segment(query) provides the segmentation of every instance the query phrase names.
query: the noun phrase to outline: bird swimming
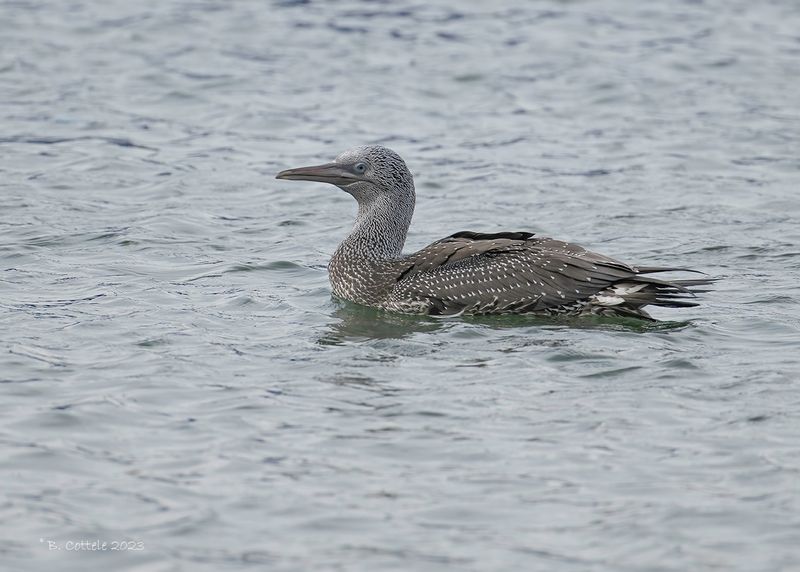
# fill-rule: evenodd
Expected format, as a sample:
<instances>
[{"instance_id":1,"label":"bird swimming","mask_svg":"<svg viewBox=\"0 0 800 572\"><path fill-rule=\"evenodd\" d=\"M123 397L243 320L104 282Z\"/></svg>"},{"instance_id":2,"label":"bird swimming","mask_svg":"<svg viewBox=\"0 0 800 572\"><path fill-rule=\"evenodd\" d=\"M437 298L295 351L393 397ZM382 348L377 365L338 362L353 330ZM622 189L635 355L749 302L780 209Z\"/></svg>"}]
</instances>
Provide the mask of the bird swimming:
<instances>
[{"instance_id":1,"label":"bird swimming","mask_svg":"<svg viewBox=\"0 0 800 572\"><path fill-rule=\"evenodd\" d=\"M698 286L710 284L713 279L663 280L648 275L670 271L697 271L683 268L632 265L589 251L578 245L524 232L483 233L467 231L457 232L410 254L402 253L415 206L415 190L412 176L403 159L395 152L383 146L373 145L352 148L342 153L331 163L285 170L277 174L276 179L313 181L333 184L353 196L359 205L353 229L335 251L328 266L333 293L339 297L363 305L400 313L444 316L470 314L517 314L582 316L586 315L623 316L654 320L645 310L644 306L690 307L699 305L693 301Z\"/></svg>"}]
</instances>

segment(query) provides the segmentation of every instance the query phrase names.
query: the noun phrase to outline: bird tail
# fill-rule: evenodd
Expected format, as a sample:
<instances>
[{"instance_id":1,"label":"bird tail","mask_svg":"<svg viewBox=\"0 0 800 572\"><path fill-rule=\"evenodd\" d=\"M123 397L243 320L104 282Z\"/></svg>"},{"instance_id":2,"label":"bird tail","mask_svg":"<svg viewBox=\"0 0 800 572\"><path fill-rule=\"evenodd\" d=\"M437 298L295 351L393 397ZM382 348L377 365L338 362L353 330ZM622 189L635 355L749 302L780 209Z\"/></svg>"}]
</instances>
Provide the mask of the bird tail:
<instances>
[{"instance_id":1,"label":"bird tail","mask_svg":"<svg viewBox=\"0 0 800 572\"><path fill-rule=\"evenodd\" d=\"M673 280L663 280L642 274L672 271L679 269L656 267L640 267L637 275L615 283L593 297L589 310L591 313L607 315L634 316L653 320L644 309L645 306L656 306L678 308L694 307L699 305L695 300L698 294L710 291L706 286L713 284L717 279L708 278ZM685 271L698 272L688 269L680 269Z\"/></svg>"}]
</instances>

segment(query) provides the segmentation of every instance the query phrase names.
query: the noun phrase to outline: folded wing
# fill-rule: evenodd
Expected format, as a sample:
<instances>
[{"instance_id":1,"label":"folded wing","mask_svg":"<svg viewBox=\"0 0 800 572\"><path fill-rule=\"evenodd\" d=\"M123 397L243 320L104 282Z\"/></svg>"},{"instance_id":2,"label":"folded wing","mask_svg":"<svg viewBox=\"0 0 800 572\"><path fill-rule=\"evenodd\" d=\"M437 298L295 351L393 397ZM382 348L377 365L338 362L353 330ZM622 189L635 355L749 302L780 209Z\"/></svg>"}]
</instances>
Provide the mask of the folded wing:
<instances>
[{"instance_id":1,"label":"folded wing","mask_svg":"<svg viewBox=\"0 0 800 572\"><path fill-rule=\"evenodd\" d=\"M540 238L525 232L486 234L470 232L460 232L434 243L404 259L404 266L389 297L388 305L412 300L430 314L441 315L464 313L545 313L562 309L580 310L583 306L595 304L617 306L620 314L639 313L639 308L648 304L671 305L695 305L679 299L693 295L679 282L667 282L641 276L642 273L674 270L666 268L636 268L608 257L588 251L577 245L548 238ZM624 294L629 292L633 298L629 305ZM615 291L609 287L620 286Z\"/></svg>"}]
</instances>

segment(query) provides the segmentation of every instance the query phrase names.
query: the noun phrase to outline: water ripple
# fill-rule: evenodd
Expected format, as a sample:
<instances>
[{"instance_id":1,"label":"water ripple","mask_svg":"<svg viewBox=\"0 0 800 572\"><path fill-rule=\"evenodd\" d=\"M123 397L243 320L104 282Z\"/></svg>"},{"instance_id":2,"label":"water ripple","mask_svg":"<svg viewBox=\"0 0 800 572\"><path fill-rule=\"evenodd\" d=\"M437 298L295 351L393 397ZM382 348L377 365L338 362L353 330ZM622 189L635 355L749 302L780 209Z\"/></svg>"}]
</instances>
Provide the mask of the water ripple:
<instances>
[{"instance_id":1,"label":"water ripple","mask_svg":"<svg viewBox=\"0 0 800 572\"><path fill-rule=\"evenodd\" d=\"M412 569L417 570L787 570L799 568L797 523L800 234L797 229L798 7L793 2L558 2L465 3L257 1L51 3L20 0L0 4L4 50L0 54L0 213L0 445L1 449L0 550L5 568L24 570ZM417 248L458 230L521 229L574 241L633 263L687 265L721 279L695 309L661 309L657 325L607 320L563 322L514 317L433 318L392 315L331 299L325 265L356 213L350 196L322 185L290 185L272 178L282 168L330 160L347 147L367 142L393 146L407 159L417 185L417 209L407 248ZM142 541L141 551L65 550L65 541Z\"/></svg>"}]
</instances>

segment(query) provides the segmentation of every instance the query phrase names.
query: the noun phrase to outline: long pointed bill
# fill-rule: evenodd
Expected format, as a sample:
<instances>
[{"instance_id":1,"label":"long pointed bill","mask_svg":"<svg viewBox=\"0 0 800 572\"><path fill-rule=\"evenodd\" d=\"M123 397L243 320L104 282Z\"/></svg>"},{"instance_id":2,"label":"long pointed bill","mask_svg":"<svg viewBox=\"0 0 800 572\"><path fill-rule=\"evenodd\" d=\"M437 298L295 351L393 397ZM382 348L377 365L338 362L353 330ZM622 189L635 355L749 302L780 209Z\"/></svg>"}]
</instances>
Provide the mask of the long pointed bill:
<instances>
[{"instance_id":1,"label":"long pointed bill","mask_svg":"<svg viewBox=\"0 0 800 572\"><path fill-rule=\"evenodd\" d=\"M340 165L333 163L323 164L323 165L303 167L285 170L278 173L276 177L278 179L312 181L328 183L339 186L351 184L355 182L359 179Z\"/></svg>"}]
</instances>

